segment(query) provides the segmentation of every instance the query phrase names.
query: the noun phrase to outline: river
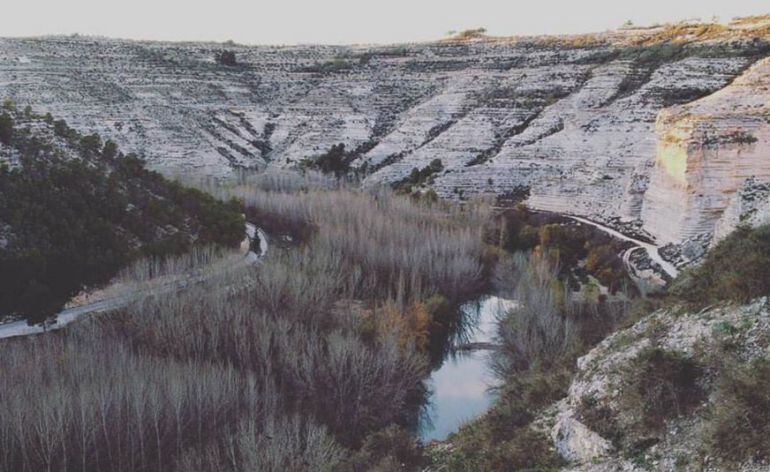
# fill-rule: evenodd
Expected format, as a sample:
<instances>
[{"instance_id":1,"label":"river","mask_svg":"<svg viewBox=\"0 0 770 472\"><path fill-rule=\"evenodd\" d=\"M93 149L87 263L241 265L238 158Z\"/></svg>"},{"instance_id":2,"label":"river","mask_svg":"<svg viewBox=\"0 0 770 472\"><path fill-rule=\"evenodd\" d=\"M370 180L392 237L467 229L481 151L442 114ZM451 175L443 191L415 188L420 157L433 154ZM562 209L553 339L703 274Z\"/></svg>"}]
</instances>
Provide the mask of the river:
<instances>
[{"instance_id":1,"label":"river","mask_svg":"<svg viewBox=\"0 0 770 472\"><path fill-rule=\"evenodd\" d=\"M433 371L428 381L431 394L428 400L427 410L420 427L420 438L425 442L444 439L466 421L473 419L486 411L494 399L494 394L488 390L496 385L496 381L489 367L489 356L494 355L495 350L483 349L466 351L460 350L449 353L439 367ZM494 296L484 296L480 300L466 304L461 308L470 328L464 343L494 343L498 316L512 306L515 302Z\"/></svg>"}]
</instances>

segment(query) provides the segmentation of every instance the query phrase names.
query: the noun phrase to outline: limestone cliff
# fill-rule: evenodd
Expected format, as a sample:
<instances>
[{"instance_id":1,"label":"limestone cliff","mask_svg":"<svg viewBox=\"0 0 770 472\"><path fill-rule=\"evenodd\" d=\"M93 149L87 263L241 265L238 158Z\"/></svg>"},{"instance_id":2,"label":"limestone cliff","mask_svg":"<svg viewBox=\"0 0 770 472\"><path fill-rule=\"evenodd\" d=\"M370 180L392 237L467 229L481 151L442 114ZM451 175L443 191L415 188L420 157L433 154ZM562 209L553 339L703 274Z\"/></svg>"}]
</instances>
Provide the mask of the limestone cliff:
<instances>
[{"instance_id":1,"label":"limestone cliff","mask_svg":"<svg viewBox=\"0 0 770 472\"><path fill-rule=\"evenodd\" d=\"M656 127L658 138L656 162L644 200L643 217L646 229L662 242L674 242L703 233L711 233L724 213L733 196L750 178L756 181L770 180L770 59L764 59L753 66L730 85L711 95L691 103L666 109L658 117ZM727 231L731 225L724 222L723 232Z\"/></svg>"}]
</instances>

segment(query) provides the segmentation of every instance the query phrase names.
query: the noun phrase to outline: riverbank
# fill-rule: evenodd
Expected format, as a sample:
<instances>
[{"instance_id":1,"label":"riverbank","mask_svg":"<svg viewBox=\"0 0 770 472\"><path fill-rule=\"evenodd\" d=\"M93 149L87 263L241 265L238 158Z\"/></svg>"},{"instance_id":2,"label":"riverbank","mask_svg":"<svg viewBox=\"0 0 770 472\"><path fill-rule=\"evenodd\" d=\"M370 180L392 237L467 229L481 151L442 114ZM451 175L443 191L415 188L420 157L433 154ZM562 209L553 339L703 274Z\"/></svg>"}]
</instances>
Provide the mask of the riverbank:
<instances>
[{"instance_id":1,"label":"riverbank","mask_svg":"<svg viewBox=\"0 0 770 472\"><path fill-rule=\"evenodd\" d=\"M475 301L464 304L461 308L463 315L467 318L468 332L457 345L452 346L439 367L433 371L427 381L430 392L427 402L427 410L421 424L419 438L425 442L443 440L467 421L471 421L485 412L494 400L494 395L491 391L498 383L489 365L490 357L493 353L498 321L515 302L492 295L485 295Z\"/></svg>"}]
</instances>

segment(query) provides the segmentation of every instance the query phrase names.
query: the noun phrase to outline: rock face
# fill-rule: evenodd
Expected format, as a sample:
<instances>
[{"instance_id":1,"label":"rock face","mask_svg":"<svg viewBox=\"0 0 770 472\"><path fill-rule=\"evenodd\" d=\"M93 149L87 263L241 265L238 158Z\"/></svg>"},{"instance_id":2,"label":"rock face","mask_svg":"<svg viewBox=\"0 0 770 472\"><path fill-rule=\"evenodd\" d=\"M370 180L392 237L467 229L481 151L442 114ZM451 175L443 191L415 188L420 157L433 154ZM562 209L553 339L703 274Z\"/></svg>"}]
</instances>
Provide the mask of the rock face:
<instances>
[{"instance_id":1,"label":"rock face","mask_svg":"<svg viewBox=\"0 0 770 472\"><path fill-rule=\"evenodd\" d=\"M656 163L645 198L643 214L646 229L663 242L675 242L704 233L712 233L734 195L751 178L756 181L770 180L770 59L763 59L727 87L709 96L690 103L665 110L659 115L656 125L658 140ZM732 226L727 221L734 221L734 217L725 215L730 219L721 224L722 232Z\"/></svg>"},{"instance_id":2,"label":"rock face","mask_svg":"<svg viewBox=\"0 0 770 472\"><path fill-rule=\"evenodd\" d=\"M613 449L612 443L587 427L575 418L571 411L565 408L560 413L552 430L552 437L557 452L565 459L571 462L584 463L591 462L608 456Z\"/></svg>"},{"instance_id":3,"label":"rock face","mask_svg":"<svg viewBox=\"0 0 770 472\"><path fill-rule=\"evenodd\" d=\"M592 430L582 422L587 398L592 408L603 412L599 426L615 424L627 442L649 439L648 434L637 431L633 426L640 421L623 408L619 400L624 394L623 377L635 372L633 363L641 351L652 346L677 353L701 365L710 365L715 357L724 356L720 350L727 346L743 362L768 356L770 352L767 339L770 334L770 304L766 298L761 298L747 305L715 307L688 313L675 309L657 311L631 327L611 335L578 361L578 371L571 384L567 398L559 403L552 434L555 446L561 455L571 462L571 470L766 470L767 466L747 463L740 466L710 463L708 457L703 457L701 448L710 416L709 410L718 381L706 374L702 380L704 391L703 404L686 414L667 419L666 427L657 434L651 446L633 460L627 452L619 451L610 445L610 441Z\"/></svg>"},{"instance_id":4,"label":"rock face","mask_svg":"<svg viewBox=\"0 0 770 472\"><path fill-rule=\"evenodd\" d=\"M143 154L151 167L169 174L190 172L221 177L236 168L290 167L344 142L356 168L366 175L364 186L391 183L439 158L445 168L431 184L441 196L459 198L481 193L529 192L531 207L591 216L643 220L662 239L671 240L709 229L744 174L751 174L762 149L762 143L724 142L736 128L757 134L758 118L725 125L715 144L720 156L741 154L733 169L732 183L721 185L711 147L685 161L693 163L682 182L667 174L667 158L656 158L656 148L665 156L674 152L656 140L697 143L704 131L685 137L687 108L675 107L718 92L770 52L770 17L738 22L730 25L675 25L586 36L451 41L383 47L250 47L218 44L156 43L89 38L0 39L0 96L62 118L81 132L97 132L116 141L124 150ZM728 114L731 99L741 100L741 113L752 111L748 93L722 93L724 114ZM223 48L236 52L237 66L218 64L214 58ZM765 84L749 77L737 88L747 91ZM708 163L709 174L696 177L695 161ZM666 197L679 198L678 207L666 207ZM667 229L659 220L670 218L678 223ZM767 66L759 65L750 77L759 77ZM676 131L662 129L670 123Z\"/></svg>"},{"instance_id":5,"label":"rock face","mask_svg":"<svg viewBox=\"0 0 770 472\"><path fill-rule=\"evenodd\" d=\"M770 182L761 182L754 178L749 178L744 184L739 191L733 194L727 207L717 223L712 244L716 243L725 237L735 228L741 224L754 227L770 223Z\"/></svg>"}]
</instances>

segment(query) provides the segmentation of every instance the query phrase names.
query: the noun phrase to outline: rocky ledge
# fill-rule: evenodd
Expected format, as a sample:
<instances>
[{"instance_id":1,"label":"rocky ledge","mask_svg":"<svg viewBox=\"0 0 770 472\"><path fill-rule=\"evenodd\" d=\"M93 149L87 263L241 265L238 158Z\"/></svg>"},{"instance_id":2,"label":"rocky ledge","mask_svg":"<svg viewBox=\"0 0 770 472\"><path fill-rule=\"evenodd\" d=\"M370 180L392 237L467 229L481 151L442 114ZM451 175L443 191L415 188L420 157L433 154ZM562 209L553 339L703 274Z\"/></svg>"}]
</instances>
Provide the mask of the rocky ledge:
<instances>
[{"instance_id":1,"label":"rocky ledge","mask_svg":"<svg viewBox=\"0 0 770 472\"><path fill-rule=\"evenodd\" d=\"M770 304L765 297L746 306L724 305L695 311L678 308L657 311L628 329L613 334L578 361L578 371L570 387L568 396L551 410L543 422L549 426L557 451L570 462L572 470L767 470L767 464L751 462L725 463L709 446L714 429L713 418L718 415L719 384L726 371L737 365L749 365L752 361L766 359L770 353ZM651 403L638 386L645 384L637 379L651 374L643 366L657 358L653 365L660 368L660 359L665 359L667 371L681 371L672 381L671 389L688 389L676 405L668 405L657 396L658 403ZM668 377L663 373L657 381L661 389L668 388ZM658 422L654 414L667 415ZM736 364L726 363L725 358L733 358ZM680 384L682 378L691 380L689 384Z\"/></svg>"}]
</instances>

